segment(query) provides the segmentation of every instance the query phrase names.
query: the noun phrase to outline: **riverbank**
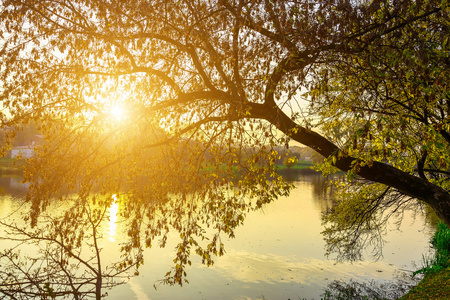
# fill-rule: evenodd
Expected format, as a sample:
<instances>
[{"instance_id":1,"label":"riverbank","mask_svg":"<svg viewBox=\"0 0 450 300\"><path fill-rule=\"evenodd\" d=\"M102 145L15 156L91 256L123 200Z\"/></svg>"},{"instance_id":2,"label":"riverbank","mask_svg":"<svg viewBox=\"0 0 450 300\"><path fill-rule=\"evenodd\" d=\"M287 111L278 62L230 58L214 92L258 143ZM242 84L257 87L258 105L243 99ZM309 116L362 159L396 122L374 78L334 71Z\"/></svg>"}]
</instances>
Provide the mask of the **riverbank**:
<instances>
[{"instance_id":1,"label":"riverbank","mask_svg":"<svg viewBox=\"0 0 450 300\"><path fill-rule=\"evenodd\" d=\"M24 161L22 160L13 159L9 158L0 158L0 174L6 174L4 175L15 174L21 174Z\"/></svg>"},{"instance_id":2,"label":"riverbank","mask_svg":"<svg viewBox=\"0 0 450 300\"><path fill-rule=\"evenodd\" d=\"M450 299L450 267L445 269L441 270L427 276L416 286L409 291L406 295L398 299L399 300L427 299L432 300Z\"/></svg>"},{"instance_id":3,"label":"riverbank","mask_svg":"<svg viewBox=\"0 0 450 300\"><path fill-rule=\"evenodd\" d=\"M278 171L279 170L301 170L310 169L312 170L313 163L309 161L299 161L298 164L290 168L289 168L282 164L277 164Z\"/></svg>"},{"instance_id":4,"label":"riverbank","mask_svg":"<svg viewBox=\"0 0 450 300\"><path fill-rule=\"evenodd\" d=\"M430 241L431 246L434 251L433 256L424 259L425 267L415 272L417 273L426 275L423 280L407 294L399 299L450 299L450 230L444 223L439 222L435 233L432 237Z\"/></svg>"}]
</instances>

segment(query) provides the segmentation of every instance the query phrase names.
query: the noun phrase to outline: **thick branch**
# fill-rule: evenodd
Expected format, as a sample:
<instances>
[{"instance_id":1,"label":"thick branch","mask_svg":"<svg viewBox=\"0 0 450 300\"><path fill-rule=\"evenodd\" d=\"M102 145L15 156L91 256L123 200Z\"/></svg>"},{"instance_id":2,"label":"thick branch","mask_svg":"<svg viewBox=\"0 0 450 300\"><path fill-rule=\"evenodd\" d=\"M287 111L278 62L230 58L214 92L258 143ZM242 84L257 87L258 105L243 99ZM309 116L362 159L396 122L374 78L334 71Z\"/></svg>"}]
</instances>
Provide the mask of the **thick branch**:
<instances>
[{"instance_id":1,"label":"thick branch","mask_svg":"<svg viewBox=\"0 0 450 300\"><path fill-rule=\"evenodd\" d=\"M265 105L260 105L256 104L252 106L252 117L264 119L275 125L279 125L278 129L296 141L305 145L313 149L325 157L336 156L336 161L335 166L342 171L348 171L352 170L358 175L368 180L384 184L394 188L404 194L423 201L430 205L441 219L448 225L450 225L450 194L442 188L426 180L405 172L390 165L375 161L372 166L365 165L354 168L357 159L349 156L339 155L340 149L334 144L321 135L297 124L283 112L275 108L270 109ZM276 118L277 123L273 122Z\"/></svg>"}]
</instances>

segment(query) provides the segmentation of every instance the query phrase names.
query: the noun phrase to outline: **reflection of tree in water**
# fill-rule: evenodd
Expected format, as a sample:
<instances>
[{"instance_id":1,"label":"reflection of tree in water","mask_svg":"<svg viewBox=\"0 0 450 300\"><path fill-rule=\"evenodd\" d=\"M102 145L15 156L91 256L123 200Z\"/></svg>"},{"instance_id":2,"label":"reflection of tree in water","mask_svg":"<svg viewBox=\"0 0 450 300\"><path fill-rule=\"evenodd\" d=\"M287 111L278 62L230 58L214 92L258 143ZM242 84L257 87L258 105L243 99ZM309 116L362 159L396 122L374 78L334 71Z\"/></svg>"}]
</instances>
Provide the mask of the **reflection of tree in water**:
<instances>
[{"instance_id":1,"label":"reflection of tree in water","mask_svg":"<svg viewBox=\"0 0 450 300\"><path fill-rule=\"evenodd\" d=\"M332 196L335 190L335 186L330 182L335 181L339 181L344 179L344 177L341 173L337 174L331 174L325 177L320 173L312 178L312 183L314 196L313 198L316 204L319 208L322 213L325 213L332 209L335 204L334 200Z\"/></svg>"},{"instance_id":2,"label":"reflection of tree in water","mask_svg":"<svg viewBox=\"0 0 450 300\"><path fill-rule=\"evenodd\" d=\"M358 187L358 179L349 181L343 173L331 174L325 177L319 172L314 173L310 172L304 173L290 169L290 173L283 173L284 179L299 182L309 182L312 186L313 200L316 206L322 213L323 219L326 223L323 232L327 247L327 254L336 255L339 260L362 260L361 253L362 249L370 249L375 258L381 258L384 242L384 238L388 224L393 231L400 226L406 214L414 220L419 217L425 219L424 227L435 227L439 220L429 206L404 196L393 193L388 195L382 194L364 195L360 197L355 193L343 194L340 188L343 184L353 184ZM362 204L355 208L347 209L349 215L345 218L332 218L337 210L342 210L342 204L351 201L361 201ZM364 230L353 230L353 225L358 222L367 222L364 226ZM393 201L398 206L392 206ZM336 216L343 216L341 212ZM376 190L368 190L369 193ZM378 212L375 208L381 208Z\"/></svg>"},{"instance_id":3,"label":"reflection of tree in water","mask_svg":"<svg viewBox=\"0 0 450 300\"><path fill-rule=\"evenodd\" d=\"M322 213L326 213L328 211L332 208L334 204L332 196L335 190L335 185L330 184L330 180L335 181L344 180L345 176L341 173L333 174L327 175L329 176L324 176L319 172L310 169L298 170L284 169L277 172L282 175L285 180L289 182L307 182L312 185L313 199L315 203Z\"/></svg>"},{"instance_id":4,"label":"reflection of tree in water","mask_svg":"<svg viewBox=\"0 0 450 300\"><path fill-rule=\"evenodd\" d=\"M312 176L320 175L321 174L315 171L316 170L308 169L302 169L298 170L294 169L280 169L276 171L278 172L277 173L283 176L284 180L288 181L289 182L298 182L296 181L310 182Z\"/></svg>"},{"instance_id":5,"label":"reflection of tree in water","mask_svg":"<svg viewBox=\"0 0 450 300\"><path fill-rule=\"evenodd\" d=\"M6 193L15 196L24 196L27 190L28 186L23 184L22 183L23 177L19 175L8 175L6 176L0 176L0 194L2 194Z\"/></svg>"},{"instance_id":6,"label":"reflection of tree in water","mask_svg":"<svg viewBox=\"0 0 450 300\"><path fill-rule=\"evenodd\" d=\"M129 277L128 272L141 262L140 255L134 251L124 253L114 261L106 265L102 251L103 234L101 228L108 217L106 209L86 205L82 208L73 206L63 212L58 212L58 208L51 209L51 215L40 215L38 225L32 229L24 222L0 220L2 232L1 236L3 249L0 253L0 299L52 299L56 298L69 299L99 299L108 294L106 290L125 282L125 278Z\"/></svg>"},{"instance_id":7,"label":"reflection of tree in water","mask_svg":"<svg viewBox=\"0 0 450 300\"><path fill-rule=\"evenodd\" d=\"M359 282L351 280L347 283L342 281L334 281L327 286L324 293L324 299L330 299L328 300L337 299L359 300L372 299L374 300L379 299L397 299L406 293L413 286L417 284L418 280L414 281L409 278L399 278L396 282L379 283L373 282Z\"/></svg>"}]
</instances>

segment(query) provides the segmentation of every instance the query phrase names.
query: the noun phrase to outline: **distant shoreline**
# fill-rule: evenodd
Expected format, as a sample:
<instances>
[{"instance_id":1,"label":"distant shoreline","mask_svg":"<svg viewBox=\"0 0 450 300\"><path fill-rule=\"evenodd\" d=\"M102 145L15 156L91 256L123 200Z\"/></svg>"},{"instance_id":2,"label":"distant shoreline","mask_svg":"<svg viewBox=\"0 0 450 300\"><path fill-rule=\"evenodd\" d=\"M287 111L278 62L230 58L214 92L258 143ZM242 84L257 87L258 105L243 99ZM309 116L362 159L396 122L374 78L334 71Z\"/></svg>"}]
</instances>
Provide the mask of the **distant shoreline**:
<instances>
[{"instance_id":1,"label":"distant shoreline","mask_svg":"<svg viewBox=\"0 0 450 300\"><path fill-rule=\"evenodd\" d=\"M13 159L9 158L0 158L0 174L3 175L9 175L22 174L23 172L23 168L24 161L22 160Z\"/></svg>"},{"instance_id":2,"label":"distant shoreline","mask_svg":"<svg viewBox=\"0 0 450 300\"><path fill-rule=\"evenodd\" d=\"M22 168L24 161L15 159L5 158L0 158L0 175L7 175L22 174L23 170ZM282 164L277 164L277 172L292 172L301 171L305 173L321 173L313 169L312 170L313 163L311 162L300 162L295 166L289 168Z\"/></svg>"}]
</instances>

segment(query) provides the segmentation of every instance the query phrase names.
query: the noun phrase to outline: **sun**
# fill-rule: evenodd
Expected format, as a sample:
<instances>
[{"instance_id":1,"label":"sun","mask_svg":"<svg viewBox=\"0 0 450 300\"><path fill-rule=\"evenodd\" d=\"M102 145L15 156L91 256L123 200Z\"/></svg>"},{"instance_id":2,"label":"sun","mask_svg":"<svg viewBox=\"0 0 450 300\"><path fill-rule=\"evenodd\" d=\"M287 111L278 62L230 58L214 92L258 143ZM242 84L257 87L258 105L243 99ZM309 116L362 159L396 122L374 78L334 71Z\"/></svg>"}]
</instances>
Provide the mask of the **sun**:
<instances>
[{"instance_id":1,"label":"sun","mask_svg":"<svg viewBox=\"0 0 450 300\"><path fill-rule=\"evenodd\" d=\"M117 104L112 107L111 106L110 113L111 115L114 119L115 120L119 121L124 119L126 116L126 111L123 106Z\"/></svg>"}]
</instances>

